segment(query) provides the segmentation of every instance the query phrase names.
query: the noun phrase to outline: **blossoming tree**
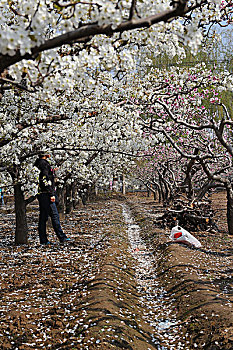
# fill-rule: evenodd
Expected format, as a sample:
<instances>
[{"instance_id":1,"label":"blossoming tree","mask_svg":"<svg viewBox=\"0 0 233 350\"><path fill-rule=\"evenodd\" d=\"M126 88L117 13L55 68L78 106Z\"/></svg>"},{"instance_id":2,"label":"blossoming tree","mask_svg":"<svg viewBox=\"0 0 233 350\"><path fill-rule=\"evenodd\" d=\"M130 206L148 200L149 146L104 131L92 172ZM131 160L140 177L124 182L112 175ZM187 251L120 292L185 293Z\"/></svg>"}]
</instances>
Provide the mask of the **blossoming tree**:
<instances>
[{"instance_id":1,"label":"blossoming tree","mask_svg":"<svg viewBox=\"0 0 233 350\"><path fill-rule=\"evenodd\" d=\"M1 0L0 5L1 12L0 21L0 67L2 92L12 86L33 91L43 88L41 92L48 93L60 90L72 90L76 81L84 81L88 86L93 82L87 73L88 70L92 72L97 69L114 70L117 75L121 70L128 71L135 68L142 48L146 47L146 50L158 54L163 51L172 56L184 53L183 44L188 45L192 51L196 50L201 41L205 29L212 23L231 20L232 1L186 0L173 1L129 0L109 0L105 1L99 0L84 2L79 1L41 0L17 0L13 1Z\"/></svg>"},{"instance_id":2,"label":"blossoming tree","mask_svg":"<svg viewBox=\"0 0 233 350\"><path fill-rule=\"evenodd\" d=\"M93 154L105 151L118 153L122 146L122 153L138 150L136 139L130 141L128 136L141 135L140 129L135 123L138 113L131 99L134 95L141 99L140 80L134 91L130 85L134 80L134 72L138 69L138 62L147 61L147 53L152 51L155 55L165 51L169 56L184 55L184 45L188 45L194 53L204 34L206 28L212 23L231 20L232 1L191 0L169 1L134 0L94 1L87 2L73 1L40 0L16 1L0 0L0 75L2 119L1 140L1 170L7 169L21 194L25 169L31 169L32 156L43 146L52 150L66 148L69 140L70 156L74 152L73 159L77 158L77 152L81 152L84 162L93 163L95 158ZM83 117L89 110L98 112L98 118L90 123ZM26 222L16 225L22 228L19 237L25 237ZM70 162L66 161L62 167L70 169ZM94 143L87 135L93 133ZM72 169L75 169L75 160L72 160ZM31 93L30 100L26 92ZM60 131L66 129L66 134Z\"/></svg>"},{"instance_id":3,"label":"blossoming tree","mask_svg":"<svg viewBox=\"0 0 233 350\"><path fill-rule=\"evenodd\" d=\"M37 171L33 164L39 151L46 148L53 156L54 165L59 164L60 189L65 187L67 183L82 182L92 183L101 177L110 177L114 172L122 171L124 167L129 166L130 158L134 156L140 151L144 150L147 145L146 140L141 137L142 133L139 123L138 114L130 113L125 104L117 104L114 99L110 100L112 92L105 92L105 96L100 102L93 92L88 98L87 91L82 97L77 93L67 96L57 96L45 102L38 94L33 94L29 100L27 92L15 93L11 89L4 94L0 103L0 110L2 121L0 138L1 146L1 159L0 170L10 175L11 182L7 176L7 183L14 186L16 217L16 243L27 243L26 201L25 196L35 195L37 189L38 175ZM100 84L96 89L100 90Z\"/></svg>"},{"instance_id":4,"label":"blossoming tree","mask_svg":"<svg viewBox=\"0 0 233 350\"><path fill-rule=\"evenodd\" d=\"M233 196L232 183L232 156L233 154L231 142L232 136L232 119L227 108L223 102L223 91L227 89L232 89L232 74L225 72L218 72L207 69L203 64L191 69L183 69L177 68L171 72L159 70L160 78L160 82L158 72L151 72L151 79L146 79L144 84L142 81L140 93L143 101L143 86L146 99L143 104L147 106L146 113L142 113L141 117L146 129L150 132L162 135L174 149L175 154L180 154L182 160L186 159L186 171L182 179L188 184L199 189L199 196L211 188L218 186L223 186L227 192L227 206L228 230L230 234L233 234L233 227L232 220L233 216L232 203ZM177 164L177 175L180 170L179 164ZM154 76L156 80L156 85L153 80ZM191 201L195 200L191 196ZM153 84L148 83L151 80Z\"/></svg>"}]
</instances>

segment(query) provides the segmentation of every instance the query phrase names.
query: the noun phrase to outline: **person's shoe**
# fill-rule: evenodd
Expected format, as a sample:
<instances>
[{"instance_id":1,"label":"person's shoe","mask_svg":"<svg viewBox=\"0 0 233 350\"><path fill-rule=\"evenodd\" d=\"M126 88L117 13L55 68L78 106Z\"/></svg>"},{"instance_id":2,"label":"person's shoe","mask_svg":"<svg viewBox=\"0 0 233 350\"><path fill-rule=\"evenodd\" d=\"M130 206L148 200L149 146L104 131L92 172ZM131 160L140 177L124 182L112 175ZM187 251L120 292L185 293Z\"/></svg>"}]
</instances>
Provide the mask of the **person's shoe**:
<instances>
[{"instance_id":1,"label":"person's shoe","mask_svg":"<svg viewBox=\"0 0 233 350\"><path fill-rule=\"evenodd\" d=\"M61 240L60 239L60 243L70 242L72 240L70 238L66 237L64 238Z\"/></svg>"},{"instance_id":2,"label":"person's shoe","mask_svg":"<svg viewBox=\"0 0 233 350\"><path fill-rule=\"evenodd\" d=\"M42 245L53 245L53 243L49 241L46 242L40 244Z\"/></svg>"}]
</instances>

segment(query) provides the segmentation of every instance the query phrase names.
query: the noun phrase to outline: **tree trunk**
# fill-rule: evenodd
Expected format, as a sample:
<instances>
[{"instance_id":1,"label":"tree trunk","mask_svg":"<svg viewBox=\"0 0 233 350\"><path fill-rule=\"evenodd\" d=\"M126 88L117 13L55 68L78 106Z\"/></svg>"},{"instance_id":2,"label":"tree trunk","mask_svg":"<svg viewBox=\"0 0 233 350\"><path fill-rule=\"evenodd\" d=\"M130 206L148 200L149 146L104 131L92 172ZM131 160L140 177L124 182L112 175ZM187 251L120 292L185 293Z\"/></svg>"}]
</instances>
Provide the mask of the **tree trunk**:
<instances>
[{"instance_id":1,"label":"tree trunk","mask_svg":"<svg viewBox=\"0 0 233 350\"><path fill-rule=\"evenodd\" d=\"M122 178L122 194L125 195L126 193L125 179L125 175L123 173Z\"/></svg>"},{"instance_id":2,"label":"tree trunk","mask_svg":"<svg viewBox=\"0 0 233 350\"><path fill-rule=\"evenodd\" d=\"M161 196L161 200L164 204L165 202L165 193L164 192L162 179L160 177L159 184L160 192Z\"/></svg>"},{"instance_id":3,"label":"tree trunk","mask_svg":"<svg viewBox=\"0 0 233 350\"><path fill-rule=\"evenodd\" d=\"M167 184L165 180L164 182L163 178L162 180L164 191L164 200L168 205L169 201L169 189Z\"/></svg>"},{"instance_id":4,"label":"tree trunk","mask_svg":"<svg viewBox=\"0 0 233 350\"><path fill-rule=\"evenodd\" d=\"M58 203L57 206L58 212L62 215L64 215L65 207L65 195L64 186L60 187L59 185L56 190L57 195L58 199Z\"/></svg>"},{"instance_id":5,"label":"tree trunk","mask_svg":"<svg viewBox=\"0 0 233 350\"><path fill-rule=\"evenodd\" d=\"M153 192L153 197L155 202L157 199L157 193L156 188Z\"/></svg>"},{"instance_id":6,"label":"tree trunk","mask_svg":"<svg viewBox=\"0 0 233 350\"><path fill-rule=\"evenodd\" d=\"M117 187L118 179L115 175L113 178L112 185L112 189L113 191L117 191Z\"/></svg>"},{"instance_id":7,"label":"tree trunk","mask_svg":"<svg viewBox=\"0 0 233 350\"><path fill-rule=\"evenodd\" d=\"M87 184L83 184L79 191L79 195L81 199L83 205L86 205L88 200L96 198L95 191L95 186L90 186Z\"/></svg>"},{"instance_id":8,"label":"tree trunk","mask_svg":"<svg viewBox=\"0 0 233 350\"><path fill-rule=\"evenodd\" d=\"M72 202L73 204L72 205L74 210L78 205L79 203L79 200L77 198L78 194L77 181L74 181L72 184Z\"/></svg>"},{"instance_id":9,"label":"tree trunk","mask_svg":"<svg viewBox=\"0 0 233 350\"><path fill-rule=\"evenodd\" d=\"M70 214L71 213L73 209L72 192L72 184L66 184L66 202L65 200L66 207L66 211L65 209L66 214Z\"/></svg>"},{"instance_id":10,"label":"tree trunk","mask_svg":"<svg viewBox=\"0 0 233 350\"><path fill-rule=\"evenodd\" d=\"M26 212L26 203L25 201L23 192L21 188L21 184L18 183L14 185L14 193L15 209L16 221L15 242L17 244L27 244L28 242L28 230Z\"/></svg>"},{"instance_id":11,"label":"tree trunk","mask_svg":"<svg viewBox=\"0 0 233 350\"><path fill-rule=\"evenodd\" d=\"M233 194L232 190L228 189L227 190L227 219L228 229L229 235L233 235Z\"/></svg>"},{"instance_id":12,"label":"tree trunk","mask_svg":"<svg viewBox=\"0 0 233 350\"><path fill-rule=\"evenodd\" d=\"M194 194L192 183L191 177L189 175L187 178L188 187L187 198L192 199Z\"/></svg>"}]
</instances>

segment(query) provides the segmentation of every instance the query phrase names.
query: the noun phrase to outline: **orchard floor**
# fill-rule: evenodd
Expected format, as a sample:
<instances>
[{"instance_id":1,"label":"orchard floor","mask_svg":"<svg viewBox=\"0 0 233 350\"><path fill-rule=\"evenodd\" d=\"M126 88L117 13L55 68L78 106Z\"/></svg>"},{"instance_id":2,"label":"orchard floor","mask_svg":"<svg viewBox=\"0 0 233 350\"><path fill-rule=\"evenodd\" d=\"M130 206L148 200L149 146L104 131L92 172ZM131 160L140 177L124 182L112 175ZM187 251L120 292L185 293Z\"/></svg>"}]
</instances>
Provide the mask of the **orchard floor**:
<instances>
[{"instance_id":1,"label":"orchard floor","mask_svg":"<svg viewBox=\"0 0 233 350\"><path fill-rule=\"evenodd\" d=\"M48 229L49 238L54 244L50 246L39 246L37 234L37 226L38 216L36 203L31 206L28 213L29 231L29 244L24 246L14 246L14 215L8 206L0 210L1 241L0 245L1 269L0 294L0 349L34 349L91 349L182 350L202 349L221 350L233 349L233 237L224 233L198 232L193 234L202 242L202 247L198 249L175 243L169 241L170 231L156 227L156 217L164 211L152 198L132 195L125 197L113 196L109 199L96 201L78 209L62 220L62 226L73 242L63 245L59 244L50 226ZM225 204L224 194L219 193L213 200L218 226L226 231Z\"/></svg>"}]
</instances>

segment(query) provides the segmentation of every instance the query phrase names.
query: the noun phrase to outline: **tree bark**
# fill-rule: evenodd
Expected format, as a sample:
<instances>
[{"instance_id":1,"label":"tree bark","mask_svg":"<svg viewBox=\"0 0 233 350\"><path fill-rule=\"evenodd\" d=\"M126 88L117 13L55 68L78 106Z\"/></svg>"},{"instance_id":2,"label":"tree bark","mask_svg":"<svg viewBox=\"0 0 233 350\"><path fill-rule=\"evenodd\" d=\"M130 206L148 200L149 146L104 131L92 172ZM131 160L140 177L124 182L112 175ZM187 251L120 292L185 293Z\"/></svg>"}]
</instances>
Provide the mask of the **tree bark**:
<instances>
[{"instance_id":1,"label":"tree bark","mask_svg":"<svg viewBox=\"0 0 233 350\"><path fill-rule=\"evenodd\" d=\"M28 242L28 229L26 213L26 203L25 201L23 192L21 188L21 185L22 184L18 183L14 185L14 195L15 207L16 221L15 242L17 244L27 244Z\"/></svg>"},{"instance_id":2,"label":"tree bark","mask_svg":"<svg viewBox=\"0 0 233 350\"><path fill-rule=\"evenodd\" d=\"M73 209L74 209L78 206L79 202L78 198L77 200L78 192L77 181L74 181L72 184L72 201L73 205L72 203Z\"/></svg>"},{"instance_id":3,"label":"tree bark","mask_svg":"<svg viewBox=\"0 0 233 350\"><path fill-rule=\"evenodd\" d=\"M72 192L72 184L66 184L66 201L65 199L66 211L65 209L66 214L70 214L71 213L73 209Z\"/></svg>"},{"instance_id":4,"label":"tree bark","mask_svg":"<svg viewBox=\"0 0 233 350\"><path fill-rule=\"evenodd\" d=\"M60 187L58 186L56 190L57 195L58 199L58 203L57 206L58 212L62 215L64 215L65 207L65 193L64 186Z\"/></svg>"},{"instance_id":5,"label":"tree bark","mask_svg":"<svg viewBox=\"0 0 233 350\"><path fill-rule=\"evenodd\" d=\"M155 202L157 199L157 191L155 190L153 192L153 196Z\"/></svg>"},{"instance_id":6,"label":"tree bark","mask_svg":"<svg viewBox=\"0 0 233 350\"><path fill-rule=\"evenodd\" d=\"M123 173L122 178L122 194L125 195L126 193L125 179L125 175Z\"/></svg>"},{"instance_id":7,"label":"tree bark","mask_svg":"<svg viewBox=\"0 0 233 350\"><path fill-rule=\"evenodd\" d=\"M159 185L161 197L161 200L164 204L165 202L165 195L163 187L163 182L161 176L159 176Z\"/></svg>"},{"instance_id":8,"label":"tree bark","mask_svg":"<svg viewBox=\"0 0 233 350\"><path fill-rule=\"evenodd\" d=\"M233 195L232 190L227 189L227 217L228 231L229 235L233 235Z\"/></svg>"}]
</instances>

